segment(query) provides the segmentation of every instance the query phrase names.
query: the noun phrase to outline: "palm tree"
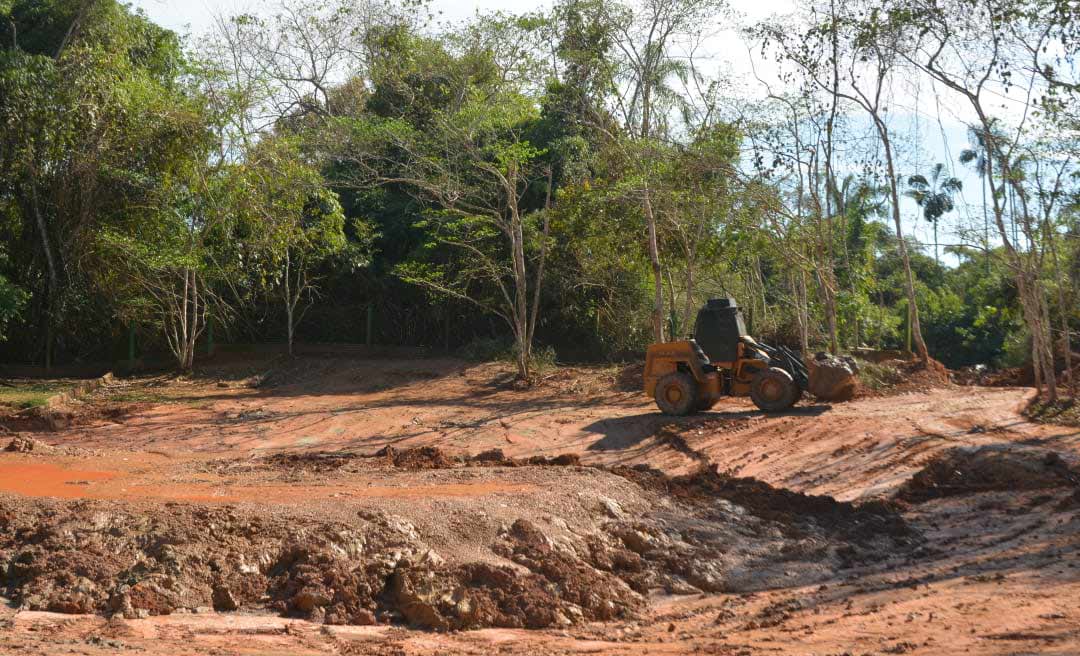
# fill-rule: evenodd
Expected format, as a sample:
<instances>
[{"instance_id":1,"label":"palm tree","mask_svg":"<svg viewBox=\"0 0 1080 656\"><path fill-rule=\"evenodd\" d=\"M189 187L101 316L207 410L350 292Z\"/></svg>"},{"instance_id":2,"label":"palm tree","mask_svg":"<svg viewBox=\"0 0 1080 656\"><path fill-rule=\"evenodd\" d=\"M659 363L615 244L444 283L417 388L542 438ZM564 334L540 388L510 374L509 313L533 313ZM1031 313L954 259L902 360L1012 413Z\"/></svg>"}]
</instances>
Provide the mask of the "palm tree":
<instances>
[{"instance_id":1,"label":"palm tree","mask_svg":"<svg viewBox=\"0 0 1080 656\"><path fill-rule=\"evenodd\" d=\"M666 131L668 114L673 108L685 115L688 109L687 101L672 83L675 78L685 87L693 70L686 61L669 57L661 47L652 43L644 48L640 70L633 72L636 77L634 90L630 100L628 123L636 129L640 129L640 137L649 138L658 126L662 134Z\"/></svg>"},{"instance_id":2,"label":"palm tree","mask_svg":"<svg viewBox=\"0 0 1080 656\"><path fill-rule=\"evenodd\" d=\"M959 156L959 161L963 164L972 166L980 179L982 198L982 209L984 216L984 239L987 250L987 266L989 271L989 258L990 226L986 192L987 182L987 176L989 169L989 149L983 128L968 126L968 133L972 148L962 150Z\"/></svg>"},{"instance_id":3,"label":"palm tree","mask_svg":"<svg viewBox=\"0 0 1080 656\"><path fill-rule=\"evenodd\" d=\"M905 192L906 196L913 199L923 210L923 217L933 224L935 260L939 262L938 243L938 222L942 216L954 210L955 206L952 195L962 190L962 182L954 177L941 177L944 170L944 164L936 163L931 170L931 176L929 180L920 173L909 177L908 186L912 188Z\"/></svg>"}]
</instances>

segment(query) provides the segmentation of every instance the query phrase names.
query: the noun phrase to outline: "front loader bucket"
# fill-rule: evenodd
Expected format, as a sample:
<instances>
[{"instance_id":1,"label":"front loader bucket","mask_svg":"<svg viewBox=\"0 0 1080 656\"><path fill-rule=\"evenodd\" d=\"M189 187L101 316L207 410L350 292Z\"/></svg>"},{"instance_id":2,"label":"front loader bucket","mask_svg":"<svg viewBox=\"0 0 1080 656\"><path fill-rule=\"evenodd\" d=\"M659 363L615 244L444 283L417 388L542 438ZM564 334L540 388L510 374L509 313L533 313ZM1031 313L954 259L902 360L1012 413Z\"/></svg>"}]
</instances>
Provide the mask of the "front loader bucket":
<instances>
[{"instance_id":1,"label":"front loader bucket","mask_svg":"<svg viewBox=\"0 0 1080 656\"><path fill-rule=\"evenodd\" d=\"M853 398L858 388L857 365L849 358L840 358L822 353L818 353L813 360L808 361L808 380L807 391L819 399L825 401L846 401Z\"/></svg>"}]
</instances>

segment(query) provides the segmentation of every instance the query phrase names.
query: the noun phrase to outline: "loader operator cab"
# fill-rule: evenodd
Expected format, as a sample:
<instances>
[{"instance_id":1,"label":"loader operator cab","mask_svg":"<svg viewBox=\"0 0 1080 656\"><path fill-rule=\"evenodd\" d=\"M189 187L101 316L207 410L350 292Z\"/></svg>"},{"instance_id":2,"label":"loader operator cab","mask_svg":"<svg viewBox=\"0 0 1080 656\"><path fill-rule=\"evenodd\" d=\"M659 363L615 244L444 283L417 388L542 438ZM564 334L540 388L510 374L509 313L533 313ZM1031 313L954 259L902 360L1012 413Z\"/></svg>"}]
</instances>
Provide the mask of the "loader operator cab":
<instances>
[{"instance_id":1,"label":"loader operator cab","mask_svg":"<svg viewBox=\"0 0 1080 656\"><path fill-rule=\"evenodd\" d=\"M710 408L722 396L749 396L759 408L769 411L783 410L793 406L807 386L806 368L798 355L782 347L775 348L759 343L748 334L739 308L732 298L710 299L698 312L693 336L684 341L654 344L648 348L644 380L645 391L652 396L665 414L682 415Z\"/></svg>"},{"instance_id":2,"label":"loader operator cab","mask_svg":"<svg viewBox=\"0 0 1080 656\"><path fill-rule=\"evenodd\" d=\"M738 345L744 337L748 336L741 312L732 298L710 299L698 312L695 324L693 338L711 361L735 361L738 356Z\"/></svg>"}]
</instances>

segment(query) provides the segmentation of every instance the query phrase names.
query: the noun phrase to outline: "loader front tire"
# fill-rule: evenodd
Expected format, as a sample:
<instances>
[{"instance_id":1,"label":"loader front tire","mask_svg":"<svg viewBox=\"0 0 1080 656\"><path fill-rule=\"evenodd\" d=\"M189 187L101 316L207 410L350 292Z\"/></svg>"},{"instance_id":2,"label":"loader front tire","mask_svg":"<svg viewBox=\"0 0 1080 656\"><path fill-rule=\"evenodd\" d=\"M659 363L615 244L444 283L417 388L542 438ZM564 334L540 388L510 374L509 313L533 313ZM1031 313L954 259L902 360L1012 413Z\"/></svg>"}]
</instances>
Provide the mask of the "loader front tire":
<instances>
[{"instance_id":1,"label":"loader front tire","mask_svg":"<svg viewBox=\"0 0 1080 656\"><path fill-rule=\"evenodd\" d=\"M799 387L794 381L790 373L785 370L775 367L771 367L756 374L751 382L750 395L752 400L759 409L769 412L782 411L792 407L802 394Z\"/></svg>"},{"instance_id":2,"label":"loader front tire","mask_svg":"<svg viewBox=\"0 0 1080 656\"><path fill-rule=\"evenodd\" d=\"M667 415L682 416L690 414L696 409L698 402L697 395L698 391L696 382L690 375L682 372L676 372L662 377L657 383L654 394L655 401L661 412Z\"/></svg>"}]
</instances>

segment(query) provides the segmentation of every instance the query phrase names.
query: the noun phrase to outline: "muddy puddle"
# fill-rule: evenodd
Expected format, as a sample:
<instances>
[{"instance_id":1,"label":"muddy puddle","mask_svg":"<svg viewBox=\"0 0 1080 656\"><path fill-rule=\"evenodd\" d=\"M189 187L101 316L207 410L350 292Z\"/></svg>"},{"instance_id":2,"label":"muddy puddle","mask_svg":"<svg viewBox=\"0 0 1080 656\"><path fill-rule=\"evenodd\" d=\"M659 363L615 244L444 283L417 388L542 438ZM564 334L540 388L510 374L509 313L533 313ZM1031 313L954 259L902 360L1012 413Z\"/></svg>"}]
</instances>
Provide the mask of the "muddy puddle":
<instances>
[{"instance_id":1,"label":"muddy puddle","mask_svg":"<svg viewBox=\"0 0 1080 656\"><path fill-rule=\"evenodd\" d=\"M49 463L27 462L0 463L0 492L4 492L37 497L52 497L69 499L82 498L93 496L88 486L96 482L112 480L121 474L115 472L68 469Z\"/></svg>"}]
</instances>

